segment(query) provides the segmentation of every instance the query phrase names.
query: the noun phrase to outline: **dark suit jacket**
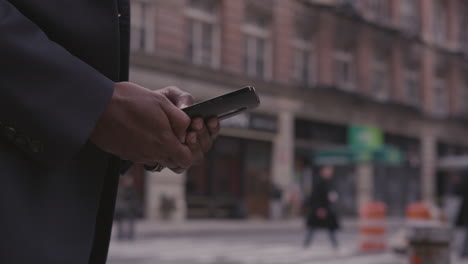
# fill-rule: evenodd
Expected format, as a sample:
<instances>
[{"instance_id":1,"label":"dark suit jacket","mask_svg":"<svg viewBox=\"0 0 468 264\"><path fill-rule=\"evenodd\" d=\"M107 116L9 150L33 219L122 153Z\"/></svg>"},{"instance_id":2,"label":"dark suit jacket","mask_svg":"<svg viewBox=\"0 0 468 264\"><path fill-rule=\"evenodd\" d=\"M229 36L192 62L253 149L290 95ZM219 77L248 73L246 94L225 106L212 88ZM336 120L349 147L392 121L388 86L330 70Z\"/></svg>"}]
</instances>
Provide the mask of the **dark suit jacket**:
<instances>
[{"instance_id":1,"label":"dark suit jacket","mask_svg":"<svg viewBox=\"0 0 468 264\"><path fill-rule=\"evenodd\" d=\"M129 6L127 0L0 0L0 263L5 264L64 264L105 263L109 242L118 176L119 160L102 151L88 141L89 135L113 93L114 82L128 79L128 61Z\"/></svg>"}]
</instances>

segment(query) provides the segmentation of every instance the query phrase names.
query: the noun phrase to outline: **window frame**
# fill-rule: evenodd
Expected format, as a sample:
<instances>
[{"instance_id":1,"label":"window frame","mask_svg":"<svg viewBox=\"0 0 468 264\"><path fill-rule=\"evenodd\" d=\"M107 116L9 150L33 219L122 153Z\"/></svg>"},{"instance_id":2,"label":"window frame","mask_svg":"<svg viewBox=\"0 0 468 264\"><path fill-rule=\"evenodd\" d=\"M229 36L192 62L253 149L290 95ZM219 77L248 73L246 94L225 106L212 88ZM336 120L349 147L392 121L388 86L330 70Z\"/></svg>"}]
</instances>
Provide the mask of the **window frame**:
<instances>
[{"instance_id":1,"label":"window frame","mask_svg":"<svg viewBox=\"0 0 468 264\"><path fill-rule=\"evenodd\" d=\"M261 78L265 80L272 80L272 48L271 33L269 29L265 27L263 27L249 23L243 25L241 30L244 35L244 71L248 76ZM263 40L265 44L263 54L263 61L264 66L263 69L263 73L257 73L257 62L258 56L257 52L258 44L259 40Z\"/></svg>"},{"instance_id":2,"label":"window frame","mask_svg":"<svg viewBox=\"0 0 468 264\"><path fill-rule=\"evenodd\" d=\"M357 62L352 50L341 49L336 47L333 55L334 65L334 72L335 76L336 84L339 88L344 90L353 91L356 89L356 71L353 65ZM348 70L349 76L349 80L347 81L343 80L340 75L338 68L338 63L348 63L349 71Z\"/></svg>"},{"instance_id":3,"label":"window frame","mask_svg":"<svg viewBox=\"0 0 468 264\"><path fill-rule=\"evenodd\" d=\"M367 6L370 19L382 24L387 25L393 24L392 23L392 19L391 4L389 0L373 0L367 2Z\"/></svg>"},{"instance_id":4,"label":"window frame","mask_svg":"<svg viewBox=\"0 0 468 264\"><path fill-rule=\"evenodd\" d=\"M459 32L458 36L459 40L459 45L460 49L463 53L468 54L468 31L462 29L468 26L468 3L461 3L459 14L459 22L458 20L459 26Z\"/></svg>"},{"instance_id":5,"label":"window frame","mask_svg":"<svg viewBox=\"0 0 468 264\"><path fill-rule=\"evenodd\" d=\"M448 35L448 26L449 24L448 9L447 5L445 1L438 0L434 0L433 3L432 18L431 25L433 40L439 44L443 44L447 42L449 38Z\"/></svg>"},{"instance_id":6,"label":"window frame","mask_svg":"<svg viewBox=\"0 0 468 264\"><path fill-rule=\"evenodd\" d=\"M421 83L420 68L416 67L412 67L408 65L405 65L403 76L403 79L404 101L412 105L419 106L421 102ZM416 82L416 92L417 96L415 97L410 96L410 93L408 83L409 80L414 81L415 84Z\"/></svg>"},{"instance_id":7,"label":"window frame","mask_svg":"<svg viewBox=\"0 0 468 264\"><path fill-rule=\"evenodd\" d=\"M293 79L296 83L308 86L315 85L317 82L317 62L316 49L313 40L305 40L296 38L296 39L292 41L291 46L293 53ZM301 52L303 56L308 53L308 59L302 59L300 63L297 62L297 54ZM306 70L307 72L306 76L303 75ZM299 63L302 66L298 67Z\"/></svg>"},{"instance_id":8,"label":"window frame","mask_svg":"<svg viewBox=\"0 0 468 264\"><path fill-rule=\"evenodd\" d=\"M380 50L378 49L383 49L383 47L377 45L374 47L374 51L372 61L372 71L370 88L374 97L379 100L384 101L388 100L390 96L391 78L391 74L390 73L391 69L390 60L390 56L385 53L390 51ZM375 85L375 79L378 74L385 76L384 88L382 89L381 87L377 88Z\"/></svg>"},{"instance_id":9,"label":"window frame","mask_svg":"<svg viewBox=\"0 0 468 264\"><path fill-rule=\"evenodd\" d=\"M433 81L432 89L433 95L432 104L432 108L434 113L439 116L447 116L449 112L449 95L447 90L448 80L444 77L446 76L438 76L436 75ZM442 99L441 95L443 95Z\"/></svg>"},{"instance_id":10,"label":"window frame","mask_svg":"<svg viewBox=\"0 0 468 264\"><path fill-rule=\"evenodd\" d=\"M207 66L216 69L220 67L221 61L221 35L219 14L215 13L209 13L209 11L196 8L191 6L186 6L185 13L187 24L187 30L189 31L187 41L187 53L190 61L196 65ZM204 38L203 24L212 26L211 47L212 47L211 54L211 59L210 63L206 63L204 59L203 36ZM193 45L193 54L189 53L190 45ZM191 27L194 26L195 31L193 33Z\"/></svg>"},{"instance_id":11,"label":"window frame","mask_svg":"<svg viewBox=\"0 0 468 264\"><path fill-rule=\"evenodd\" d=\"M460 93L458 97L459 99L458 103L460 107L459 107L461 114L467 117L468 117L468 76L463 76L465 75L461 74L461 79L462 77L460 88ZM462 68L462 72L464 72L468 71L468 65Z\"/></svg>"},{"instance_id":12,"label":"window frame","mask_svg":"<svg viewBox=\"0 0 468 264\"><path fill-rule=\"evenodd\" d=\"M409 33L414 34L419 34L421 29L421 23L420 4L419 0L405 0L400 2L399 10L400 14L400 25L403 30Z\"/></svg>"},{"instance_id":13,"label":"window frame","mask_svg":"<svg viewBox=\"0 0 468 264\"><path fill-rule=\"evenodd\" d=\"M146 0L133 0L130 2L131 8L131 18L130 25L131 29L130 38L130 50L133 52L142 52L152 54L155 50L155 6L150 1ZM140 16L136 16L136 12L141 12ZM137 10L137 4L139 7ZM135 40L136 37L139 40Z\"/></svg>"}]
</instances>

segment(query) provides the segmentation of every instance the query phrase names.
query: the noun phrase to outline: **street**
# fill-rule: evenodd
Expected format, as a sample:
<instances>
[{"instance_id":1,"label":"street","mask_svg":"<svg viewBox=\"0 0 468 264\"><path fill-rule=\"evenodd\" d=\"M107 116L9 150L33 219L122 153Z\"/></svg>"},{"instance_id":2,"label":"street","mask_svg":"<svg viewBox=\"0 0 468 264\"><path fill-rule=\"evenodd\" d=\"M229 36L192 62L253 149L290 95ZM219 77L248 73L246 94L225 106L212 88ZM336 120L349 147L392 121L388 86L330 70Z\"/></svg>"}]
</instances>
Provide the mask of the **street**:
<instances>
[{"instance_id":1,"label":"street","mask_svg":"<svg viewBox=\"0 0 468 264\"><path fill-rule=\"evenodd\" d=\"M350 264L396 264L405 263L405 258L399 257L389 252L378 254L360 254L357 250L357 233L351 230L345 230L339 234L341 248L336 251L332 250L326 232L317 232L311 247L306 249L302 247L303 231L300 227L294 228L273 230L249 230L241 229L237 232L219 230L215 232L193 232L174 234L166 233L162 234L142 233L134 242L112 240L108 264L115 264L238 264L275 264L340 263L344 261Z\"/></svg>"}]
</instances>

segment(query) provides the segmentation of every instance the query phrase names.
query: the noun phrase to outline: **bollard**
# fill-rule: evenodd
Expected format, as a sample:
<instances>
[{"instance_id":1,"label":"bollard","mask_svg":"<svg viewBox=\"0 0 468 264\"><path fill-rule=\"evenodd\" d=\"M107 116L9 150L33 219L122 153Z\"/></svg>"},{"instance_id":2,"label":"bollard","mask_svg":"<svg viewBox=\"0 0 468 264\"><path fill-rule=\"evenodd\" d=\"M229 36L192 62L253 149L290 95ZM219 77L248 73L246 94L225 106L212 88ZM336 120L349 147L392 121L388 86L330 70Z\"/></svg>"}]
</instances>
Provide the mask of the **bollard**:
<instances>
[{"instance_id":1,"label":"bollard","mask_svg":"<svg viewBox=\"0 0 468 264\"><path fill-rule=\"evenodd\" d=\"M450 226L445 224L441 224L436 222L422 222L418 223L413 223L408 226L406 231L409 244L409 264L450 264L450 242L452 238L452 230Z\"/></svg>"},{"instance_id":2,"label":"bollard","mask_svg":"<svg viewBox=\"0 0 468 264\"><path fill-rule=\"evenodd\" d=\"M381 251L386 249L386 212L387 210L385 204L382 202L376 201L374 202L370 202L363 205L360 210L360 250L363 252L372 252Z\"/></svg>"}]
</instances>

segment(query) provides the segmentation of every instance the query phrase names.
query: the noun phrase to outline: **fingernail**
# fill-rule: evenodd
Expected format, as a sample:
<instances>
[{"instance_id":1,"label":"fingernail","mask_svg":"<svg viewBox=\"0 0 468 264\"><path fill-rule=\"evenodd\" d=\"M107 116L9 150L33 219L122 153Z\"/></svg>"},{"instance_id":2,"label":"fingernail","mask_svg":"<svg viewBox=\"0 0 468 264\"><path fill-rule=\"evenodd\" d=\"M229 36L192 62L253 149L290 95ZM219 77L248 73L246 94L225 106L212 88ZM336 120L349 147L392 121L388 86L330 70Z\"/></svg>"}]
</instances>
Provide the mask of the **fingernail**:
<instances>
[{"instance_id":1,"label":"fingernail","mask_svg":"<svg viewBox=\"0 0 468 264\"><path fill-rule=\"evenodd\" d=\"M208 124L211 129L216 129L218 125L218 122L214 120L211 120Z\"/></svg>"},{"instance_id":2,"label":"fingernail","mask_svg":"<svg viewBox=\"0 0 468 264\"><path fill-rule=\"evenodd\" d=\"M194 135L192 135L189 139L190 144L195 144L197 140L196 136Z\"/></svg>"}]
</instances>

